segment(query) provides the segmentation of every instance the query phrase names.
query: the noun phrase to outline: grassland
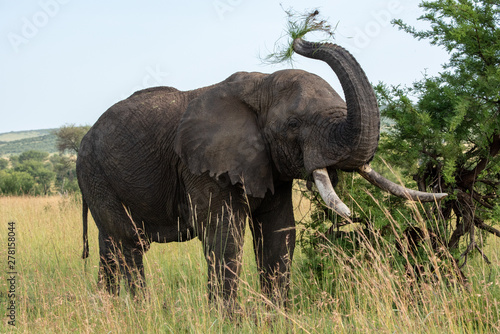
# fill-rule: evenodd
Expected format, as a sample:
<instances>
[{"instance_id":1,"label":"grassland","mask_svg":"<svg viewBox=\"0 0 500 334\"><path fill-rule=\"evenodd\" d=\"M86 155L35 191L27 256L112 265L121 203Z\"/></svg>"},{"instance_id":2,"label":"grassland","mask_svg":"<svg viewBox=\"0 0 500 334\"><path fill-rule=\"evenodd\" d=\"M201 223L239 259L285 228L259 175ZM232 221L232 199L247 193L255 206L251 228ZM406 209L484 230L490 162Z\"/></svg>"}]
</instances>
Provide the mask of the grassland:
<instances>
[{"instance_id":1,"label":"grassland","mask_svg":"<svg viewBox=\"0 0 500 334\"><path fill-rule=\"evenodd\" d=\"M97 231L91 220L89 233L91 256L87 261L81 260L81 209L78 200L61 197L0 197L0 234L2 238L0 249L0 306L3 316L6 312L8 299L7 264L7 246L8 222L14 221L16 229L16 327L9 326L4 315L0 324L0 332L43 333L290 333L489 333L500 331L500 242L492 239L487 250L493 265L488 266L478 257L472 258L464 269L471 282L466 287L449 280L424 280L418 284L396 273L390 266L391 253L371 254L370 260L352 259L338 251L331 260L339 264L334 272L328 273L321 284L305 270L300 270L304 260L300 252L295 257L292 278L291 295L294 303L288 311L267 305L260 293L249 233L245 247L239 295L242 311L237 320L226 320L207 302L206 281L206 267L200 243L196 241L184 243L154 244L145 257L145 268L148 285L146 299L134 302L125 291L118 297L111 297L98 289L96 283L98 256Z\"/></svg>"}]
</instances>

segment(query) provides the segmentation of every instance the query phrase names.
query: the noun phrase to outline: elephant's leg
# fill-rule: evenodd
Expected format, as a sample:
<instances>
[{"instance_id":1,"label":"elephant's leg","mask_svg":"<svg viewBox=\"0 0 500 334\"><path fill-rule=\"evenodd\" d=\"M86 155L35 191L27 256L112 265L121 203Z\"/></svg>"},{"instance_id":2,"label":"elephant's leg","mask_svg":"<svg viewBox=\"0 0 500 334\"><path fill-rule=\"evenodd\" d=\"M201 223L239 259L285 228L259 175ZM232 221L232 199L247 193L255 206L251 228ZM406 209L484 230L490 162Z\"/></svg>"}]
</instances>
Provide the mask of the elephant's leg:
<instances>
[{"instance_id":1,"label":"elephant's leg","mask_svg":"<svg viewBox=\"0 0 500 334\"><path fill-rule=\"evenodd\" d=\"M117 253L117 245L113 241L113 240L106 236L100 231L99 234L99 248L100 258L98 278L98 286L104 288L109 292L115 295L118 295L120 290L120 274L119 261Z\"/></svg>"},{"instance_id":2,"label":"elephant's leg","mask_svg":"<svg viewBox=\"0 0 500 334\"><path fill-rule=\"evenodd\" d=\"M109 292L119 294L120 280L124 275L128 278L133 293L136 288L144 285L143 264L142 259L144 252L148 249L149 245L145 240L143 226L137 226L136 221L143 221L139 219L134 219L134 213L129 210L119 199L109 186L104 182L99 182L97 188L99 196L88 196L90 200L89 206L99 231L100 264L98 281L100 286L105 287Z\"/></svg>"},{"instance_id":3,"label":"elephant's leg","mask_svg":"<svg viewBox=\"0 0 500 334\"><path fill-rule=\"evenodd\" d=\"M232 312L236 306L236 299L238 279L241 263L241 258L244 239L245 223L245 210L238 210L229 206L224 206L224 208L209 222L204 231L203 240L205 254L208 266L208 280L209 296L210 300L218 300L222 301L229 312Z\"/></svg>"},{"instance_id":4,"label":"elephant's leg","mask_svg":"<svg viewBox=\"0 0 500 334\"><path fill-rule=\"evenodd\" d=\"M121 262L122 271L127 278L128 283L131 293L135 296L139 290L143 290L145 287L145 280L143 260L143 255L146 249L133 248L129 247L124 247L122 250L123 258Z\"/></svg>"},{"instance_id":5,"label":"elephant's leg","mask_svg":"<svg viewBox=\"0 0 500 334\"><path fill-rule=\"evenodd\" d=\"M254 214L250 225L253 236L255 253L257 266L260 273L260 278L261 288L264 294L271 300L276 303L286 305L288 300L288 295L290 275L290 268L294 252L296 236L295 225L293 214L291 183L275 189L275 194L265 198L263 203Z\"/></svg>"}]
</instances>

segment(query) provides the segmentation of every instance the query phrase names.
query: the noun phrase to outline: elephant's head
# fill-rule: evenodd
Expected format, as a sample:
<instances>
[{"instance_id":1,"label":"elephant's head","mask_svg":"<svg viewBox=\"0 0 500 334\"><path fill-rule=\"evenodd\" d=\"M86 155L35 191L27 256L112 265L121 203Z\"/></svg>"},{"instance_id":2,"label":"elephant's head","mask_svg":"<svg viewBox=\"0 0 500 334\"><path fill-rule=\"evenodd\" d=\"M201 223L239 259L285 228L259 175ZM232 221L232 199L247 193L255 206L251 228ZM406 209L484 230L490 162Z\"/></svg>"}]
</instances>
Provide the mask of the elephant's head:
<instances>
[{"instance_id":1,"label":"elephant's head","mask_svg":"<svg viewBox=\"0 0 500 334\"><path fill-rule=\"evenodd\" d=\"M284 180L313 177L322 197L329 206L343 216L350 216L350 211L336 195L330 180L337 169L358 172L373 184L396 195L415 200L430 201L442 198L447 194L431 194L410 190L390 182L372 170L368 164L374 156L378 143L380 127L380 115L374 91L363 70L351 54L339 46L331 44L316 44L297 39L294 43L294 50L304 56L325 61L336 72L344 91L346 102L320 77L300 70L284 70L268 75L257 73L237 73L220 84L208 88L199 96L191 101L181 121L176 138L176 150L192 172L198 174L208 171L214 177L227 173L232 183L244 183L247 194L256 197L264 197L267 191L274 192L274 183L277 179Z\"/></svg>"}]
</instances>

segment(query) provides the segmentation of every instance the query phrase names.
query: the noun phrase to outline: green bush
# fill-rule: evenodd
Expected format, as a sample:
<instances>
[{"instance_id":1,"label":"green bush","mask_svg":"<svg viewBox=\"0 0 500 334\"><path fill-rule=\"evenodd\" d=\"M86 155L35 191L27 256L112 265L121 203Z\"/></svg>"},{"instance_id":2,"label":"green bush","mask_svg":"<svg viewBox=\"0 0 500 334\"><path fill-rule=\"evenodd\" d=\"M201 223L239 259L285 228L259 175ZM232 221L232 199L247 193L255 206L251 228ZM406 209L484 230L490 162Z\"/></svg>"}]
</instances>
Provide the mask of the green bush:
<instances>
[{"instance_id":1,"label":"green bush","mask_svg":"<svg viewBox=\"0 0 500 334\"><path fill-rule=\"evenodd\" d=\"M20 171L9 170L7 171L0 171L0 185L1 193L5 195L15 195L28 194L34 190L35 186L35 179L28 172Z\"/></svg>"},{"instance_id":2,"label":"green bush","mask_svg":"<svg viewBox=\"0 0 500 334\"><path fill-rule=\"evenodd\" d=\"M74 193L79 191L76 175L75 160L73 156L57 155L50 156L47 152L31 151L23 152L20 156L10 156L10 168L8 168L9 163L6 159L6 168L0 170L0 194L7 195L47 195L57 193Z\"/></svg>"},{"instance_id":3,"label":"green bush","mask_svg":"<svg viewBox=\"0 0 500 334\"><path fill-rule=\"evenodd\" d=\"M380 261L382 257L392 274L414 281L442 280L451 283L463 282L465 278L458 266L454 257L442 242L449 237L449 233L445 235L439 235L439 226L443 225L439 218L428 214L435 211L435 204L414 203L389 195L370 185L358 175L350 173L340 173L337 192L354 213L351 221L342 218L326 207L320 196L314 189L308 190L304 185L299 183L299 188L303 196L309 199L311 206L308 215L296 224L299 226L298 243L305 258L300 271L309 275L317 283L319 288L334 294L338 289L335 278L345 271L345 266L351 266L354 271L358 265L368 265L376 258ZM405 180L404 184L410 183Z\"/></svg>"},{"instance_id":4,"label":"green bush","mask_svg":"<svg viewBox=\"0 0 500 334\"><path fill-rule=\"evenodd\" d=\"M8 165L9 165L9 161L6 159L0 158L0 170L4 170L7 169Z\"/></svg>"}]
</instances>

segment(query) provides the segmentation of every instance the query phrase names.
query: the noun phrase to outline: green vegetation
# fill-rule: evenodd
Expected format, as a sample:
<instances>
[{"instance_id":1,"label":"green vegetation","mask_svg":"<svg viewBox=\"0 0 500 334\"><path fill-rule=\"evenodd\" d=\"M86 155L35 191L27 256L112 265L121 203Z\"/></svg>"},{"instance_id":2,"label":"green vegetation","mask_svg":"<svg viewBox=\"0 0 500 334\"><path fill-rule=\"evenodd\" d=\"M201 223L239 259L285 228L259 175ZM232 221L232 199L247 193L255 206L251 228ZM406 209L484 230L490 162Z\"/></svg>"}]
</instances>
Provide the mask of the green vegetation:
<instances>
[{"instance_id":1,"label":"green vegetation","mask_svg":"<svg viewBox=\"0 0 500 334\"><path fill-rule=\"evenodd\" d=\"M27 151L18 156L11 156L10 160L0 159L0 166L4 166L0 171L0 195L21 195L25 194L34 195L46 195L56 193L60 193L75 192L79 191L76 178L75 165L75 157L59 154L49 156L48 152L33 151Z\"/></svg>"},{"instance_id":2,"label":"green vegetation","mask_svg":"<svg viewBox=\"0 0 500 334\"><path fill-rule=\"evenodd\" d=\"M10 144L14 145L16 151L21 149L22 153L18 155L12 155L7 159L4 158L0 159L0 195L21 195L25 194L36 195L45 195L57 193L79 192L76 176L75 165L77 151L81 140L90 127L80 127L72 125L66 125L57 130L51 130L52 134L35 137L44 131L34 131L34 135L30 136L30 132L24 132L22 133L30 138L18 139L20 135L15 135L9 134L11 140ZM53 152L48 152L31 149L32 150L24 150L24 146L19 146L20 141L29 145L34 140L42 141L42 139L49 136L53 138L52 145L58 147L60 153L49 155ZM64 155L65 151L71 155Z\"/></svg>"},{"instance_id":3,"label":"green vegetation","mask_svg":"<svg viewBox=\"0 0 500 334\"><path fill-rule=\"evenodd\" d=\"M450 54L450 61L444 65L442 73L434 77L425 77L409 88L378 86L379 102L385 106L383 112L385 116L396 121L391 132L384 135L379 150L390 164L400 169L402 173L415 181L419 189L450 193L449 197L437 208L427 210L422 216L429 218L433 215L439 218L439 224L431 229L442 245L457 253L463 238L468 237L467 245L460 253L462 259L467 260L467 255L473 251L481 251L480 241L490 233L500 237L500 230L495 227L500 220L500 119L500 4L488 0L476 1L468 0L452 1L439 0L422 2L421 7L427 12L419 19L430 23L430 30L419 31L399 20L394 21L397 26L417 38L429 40L432 44L444 47ZM406 159L396 158L399 152L404 152Z\"/></svg>"},{"instance_id":4,"label":"green vegetation","mask_svg":"<svg viewBox=\"0 0 500 334\"><path fill-rule=\"evenodd\" d=\"M77 154L80 146L80 143L83 137L89 130L91 126L76 126L73 124L68 124L70 125L65 125L58 129L53 132L57 136L57 141L56 141L59 152L63 153L68 151Z\"/></svg>"}]
</instances>

